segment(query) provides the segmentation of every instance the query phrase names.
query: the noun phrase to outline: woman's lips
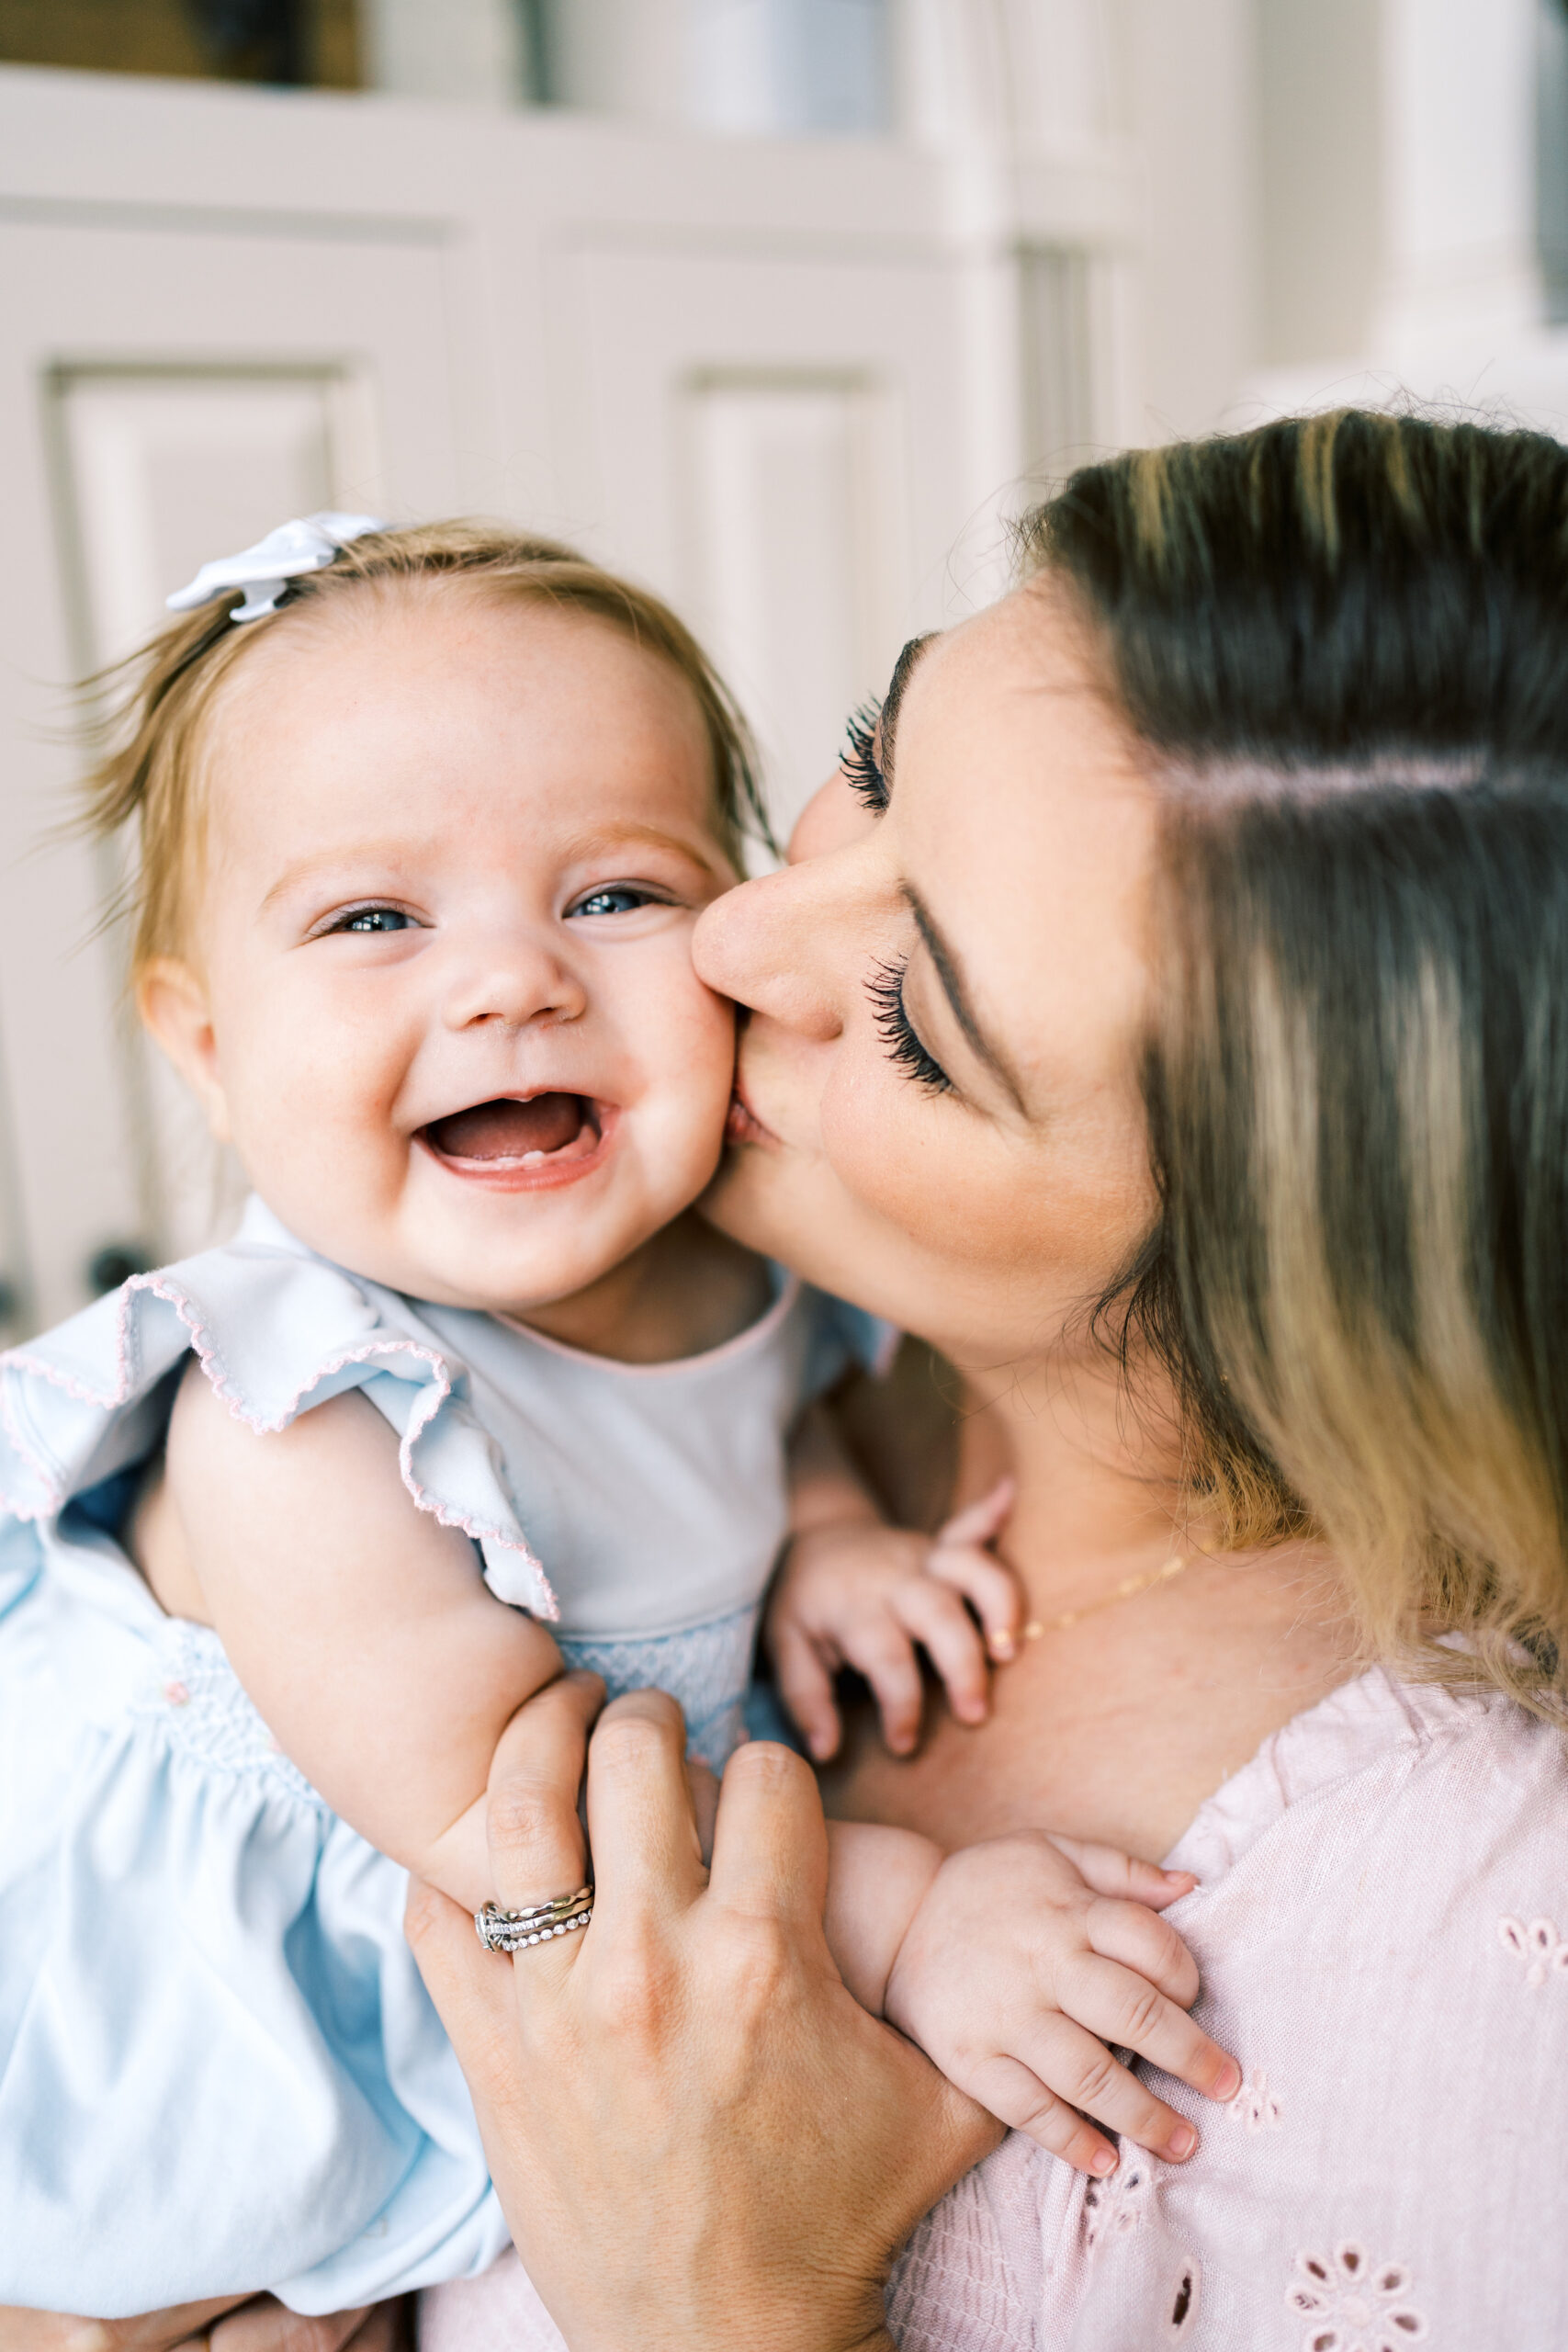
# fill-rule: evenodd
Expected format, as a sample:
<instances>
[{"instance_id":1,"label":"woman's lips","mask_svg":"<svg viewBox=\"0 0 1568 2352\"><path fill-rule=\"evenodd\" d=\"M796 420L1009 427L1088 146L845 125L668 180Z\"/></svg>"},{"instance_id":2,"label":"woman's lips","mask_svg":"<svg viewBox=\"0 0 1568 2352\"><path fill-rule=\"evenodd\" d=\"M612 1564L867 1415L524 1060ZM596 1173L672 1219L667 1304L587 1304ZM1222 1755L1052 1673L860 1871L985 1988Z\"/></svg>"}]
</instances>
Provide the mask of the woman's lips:
<instances>
[{"instance_id":1,"label":"woman's lips","mask_svg":"<svg viewBox=\"0 0 1568 2352\"><path fill-rule=\"evenodd\" d=\"M725 1139L728 1145L777 1145L780 1139L760 1120L737 1084L732 1095L726 1125Z\"/></svg>"},{"instance_id":2,"label":"woman's lips","mask_svg":"<svg viewBox=\"0 0 1568 2352\"><path fill-rule=\"evenodd\" d=\"M584 1096L552 1091L526 1098L496 1098L433 1121L418 1136L439 1164L462 1179L502 1190L532 1190L573 1182L603 1159L615 1120L615 1107Z\"/></svg>"}]
</instances>

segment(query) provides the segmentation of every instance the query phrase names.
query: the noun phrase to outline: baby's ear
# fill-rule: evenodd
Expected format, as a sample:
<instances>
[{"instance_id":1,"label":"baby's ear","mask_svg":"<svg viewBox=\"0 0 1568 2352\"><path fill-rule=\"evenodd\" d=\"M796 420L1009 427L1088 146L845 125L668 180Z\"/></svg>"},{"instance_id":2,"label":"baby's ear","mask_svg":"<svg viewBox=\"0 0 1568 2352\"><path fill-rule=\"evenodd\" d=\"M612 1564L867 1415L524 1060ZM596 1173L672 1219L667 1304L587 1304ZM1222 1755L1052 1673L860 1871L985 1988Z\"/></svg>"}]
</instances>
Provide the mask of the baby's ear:
<instances>
[{"instance_id":1,"label":"baby's ear","mask_svg":"<svg viewBox=\"0 0 1568 2352\"><path fill-rule=\"evenodd\" d=\"M201 1103L211 1133L220 1143L231 1139L231 1130L226 1096L220 1078L215 1034L206 989L198 975L183 960L172 957L151 958L138 978L136 989L137 1010L144 1025Z\"/></svg>"}]
</instances>

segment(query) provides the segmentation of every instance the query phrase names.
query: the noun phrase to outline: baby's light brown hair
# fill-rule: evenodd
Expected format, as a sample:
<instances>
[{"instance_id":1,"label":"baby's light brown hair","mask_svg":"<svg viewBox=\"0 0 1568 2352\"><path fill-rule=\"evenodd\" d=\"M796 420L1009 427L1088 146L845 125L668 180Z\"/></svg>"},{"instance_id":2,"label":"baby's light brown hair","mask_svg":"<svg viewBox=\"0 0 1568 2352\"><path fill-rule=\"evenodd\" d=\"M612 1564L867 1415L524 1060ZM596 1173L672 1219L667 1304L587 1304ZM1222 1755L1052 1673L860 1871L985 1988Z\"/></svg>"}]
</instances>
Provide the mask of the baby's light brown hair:
<instances>
[{"instance_id":1,"label":"baby's light brown hair","mask_svg":"<svg viewBox=\"0 0 1568 2352\"><path fill-rule=\"evenodd\" d=\"M341 549L332 564L290 582L275 613L238 626L230 617L244 593L237 588L168 623L137 654L91 684L102 698L99 728L107 749L86 781L86 823L106 837L136 820L141 853L128 891L133 981L154 958L186 952L190 906L200 869L205 827L204 759L214 705L254 647L317 605L397 589L399 585L452 581L491 599L551 606L600 619L672 667L688 684L702 716L712 763L714 827L718 842L739 871L747 834L770 842L751 737L735 701L694 636L659 597L594 564L570 546L481 520L456 519L367 534Z\"/></svg>"}]
</instances>

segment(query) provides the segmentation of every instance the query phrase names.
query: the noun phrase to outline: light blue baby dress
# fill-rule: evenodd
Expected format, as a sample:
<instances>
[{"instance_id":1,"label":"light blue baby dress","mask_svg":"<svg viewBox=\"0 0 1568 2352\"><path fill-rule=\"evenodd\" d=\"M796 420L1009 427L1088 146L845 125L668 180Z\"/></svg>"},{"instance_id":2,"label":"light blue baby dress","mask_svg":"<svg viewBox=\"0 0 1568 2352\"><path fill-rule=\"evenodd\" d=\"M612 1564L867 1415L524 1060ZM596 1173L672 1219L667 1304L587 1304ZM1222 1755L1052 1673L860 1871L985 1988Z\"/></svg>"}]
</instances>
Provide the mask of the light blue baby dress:
<instances>
[{"instance_id":1,"label":"light blue baby dress","mask_svg":"<svg viewBox=\"0 0 1568 2352\"><path fill-rule=\"evenodd\" d=\"M738 1739L761 1594L786 1526L784 1436L805 1401L877 1348L879 1326L782 1274L762 1319L724 1347L670 1364L634 1367L583 1354L496 1317L412 1301L313 1256L254 1201L234 1242L127 1284L43 1338L0 1358L0 2301L111 2317L268 2288L301 2312L328 2312L486 2268L508 2243L466 2087L401 1933L406 1874L333 1815L272 1741L209 1630L164 1615L116 1539L137 1467L158 1446L189 1351L239 1418L264 1431L349 1388L359 1388L400 1434L402 1478L421 1508L470 1533L493 1592L550 1622L567 1655L622 1690L657 1683L682 1702L694 1749L719 1764Z\"/></svg>"}]
</instances>

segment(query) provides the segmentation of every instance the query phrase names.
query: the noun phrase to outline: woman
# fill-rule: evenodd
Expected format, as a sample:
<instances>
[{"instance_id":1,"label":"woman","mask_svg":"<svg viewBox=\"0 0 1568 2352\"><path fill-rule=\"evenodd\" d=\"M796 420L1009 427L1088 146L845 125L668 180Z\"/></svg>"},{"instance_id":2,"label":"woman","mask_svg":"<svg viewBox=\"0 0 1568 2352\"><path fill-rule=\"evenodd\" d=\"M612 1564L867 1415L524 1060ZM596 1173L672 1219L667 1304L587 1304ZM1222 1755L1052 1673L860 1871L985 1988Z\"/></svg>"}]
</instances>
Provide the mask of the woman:
<instances>
[{"instance_id":1,"label":"woman","mask_svg":"<svg viewBox=\"0 0 1568 2352\"><path fill-rule=\"evenodd\" d=\"M1031 580L997 608L899 662L852 820L840 786L807 822L800 863L718 903L699 943L707 977L753 1009L739 1065L748 1137L715 1198L726 1227L930 1338L964 1374L972 1454L1006 1451L1020 1482L1008 1543L1043 1627L977 1732L941 1721L912 1766L852 1748L832 1803L963 1841L1027 1823L1110 1838L1197 1869L1204 1885L1172 1914L1204 1973L1204 2022L1248 2068L1243 2093L1179 2169L1129 2148L1102 2188L1014 2136L931 2216L897 2271L890 2313L903 2346L1240 2346L1538 2347L1560 2340L1568 2277L1568 1781L1561 1719L1568 1667L1568 452L1545 440L1351 414L1118 460L1078 476L1030 526ZM523 2256L574 2352L609 2345L883 2344L877 2290L908 2214L966 2154L960 2119L848 2009L820 1947L818 1833L804 1766L759 1747L732 1763L706 1888L667 1710L650 1699L611 1710L596 1736L589 1792L600 1908L588 1941L491 1964L434 1901L416 1911L416 1946L471 2074ZM581 1861L570 1772L551 1789L526 1726L497 1778L496 1869L517 1904L572 1884ZM431 2351L558 2341L527 2293L487 2284L430 2298Z\"/></svg>"},{"instance_id":2,"label":"woman","mask_svg":"<svg viewBox=\"0 0 1568 2352\"><path fill-rule=\"evenodd\" d=\"M829 1787L835 1809L914 1823L956 1844L1021 1826L1105 1837L1193 1865L1204 1883L1174 1917L1204 1971L1204 2022L1248 2068L1231 2111L1194 2115L1203 2145L1183 2168L1123 2149L1111 2183L1092 2186L1015 2135L937 2205L898 2265L890 2318L903 2346L1545 2346L1568 2293L1568 1781L1560 1723L1568 1669L1568 1400L1558 1368L1568 1193L1568 455L1549 441L1349 415L1117 460L1081 474L1029 526L1027 582L991 612L900 661L874 751L806 820L792 869L739 890L704 920L706 976L753 1009L741 1056L743 1142L714 1201L726 1227L929 1339L963 1377L965 1487L1010 1461L1020 1495L1006 1541L1040 1627L977 1732L940 1718L909 1766L853 1740ZM430 2352L547 2343L598 2346L885 2346L882 2286L910 2226L998 2136L842 1992L821 1944L821 1816L805 1764L761 1744L730 1764L709 1882L700 1863L672 1708L651 1695L606 1712L588 1781L599 1905L589 1937L496 1961L434 1896L415 1902L410 1929L475 2087L498 2179L543 2307L516 2267L428 2300ZM573 1679L546 1694L498 1757L491 1829L499 1894L520 1905L580 1883L574 1775L549 1768L563 1718L585 1732L595 1695ZM782 1667L821 1706L818 1661Z\"/></svg>"}]
</instances>

